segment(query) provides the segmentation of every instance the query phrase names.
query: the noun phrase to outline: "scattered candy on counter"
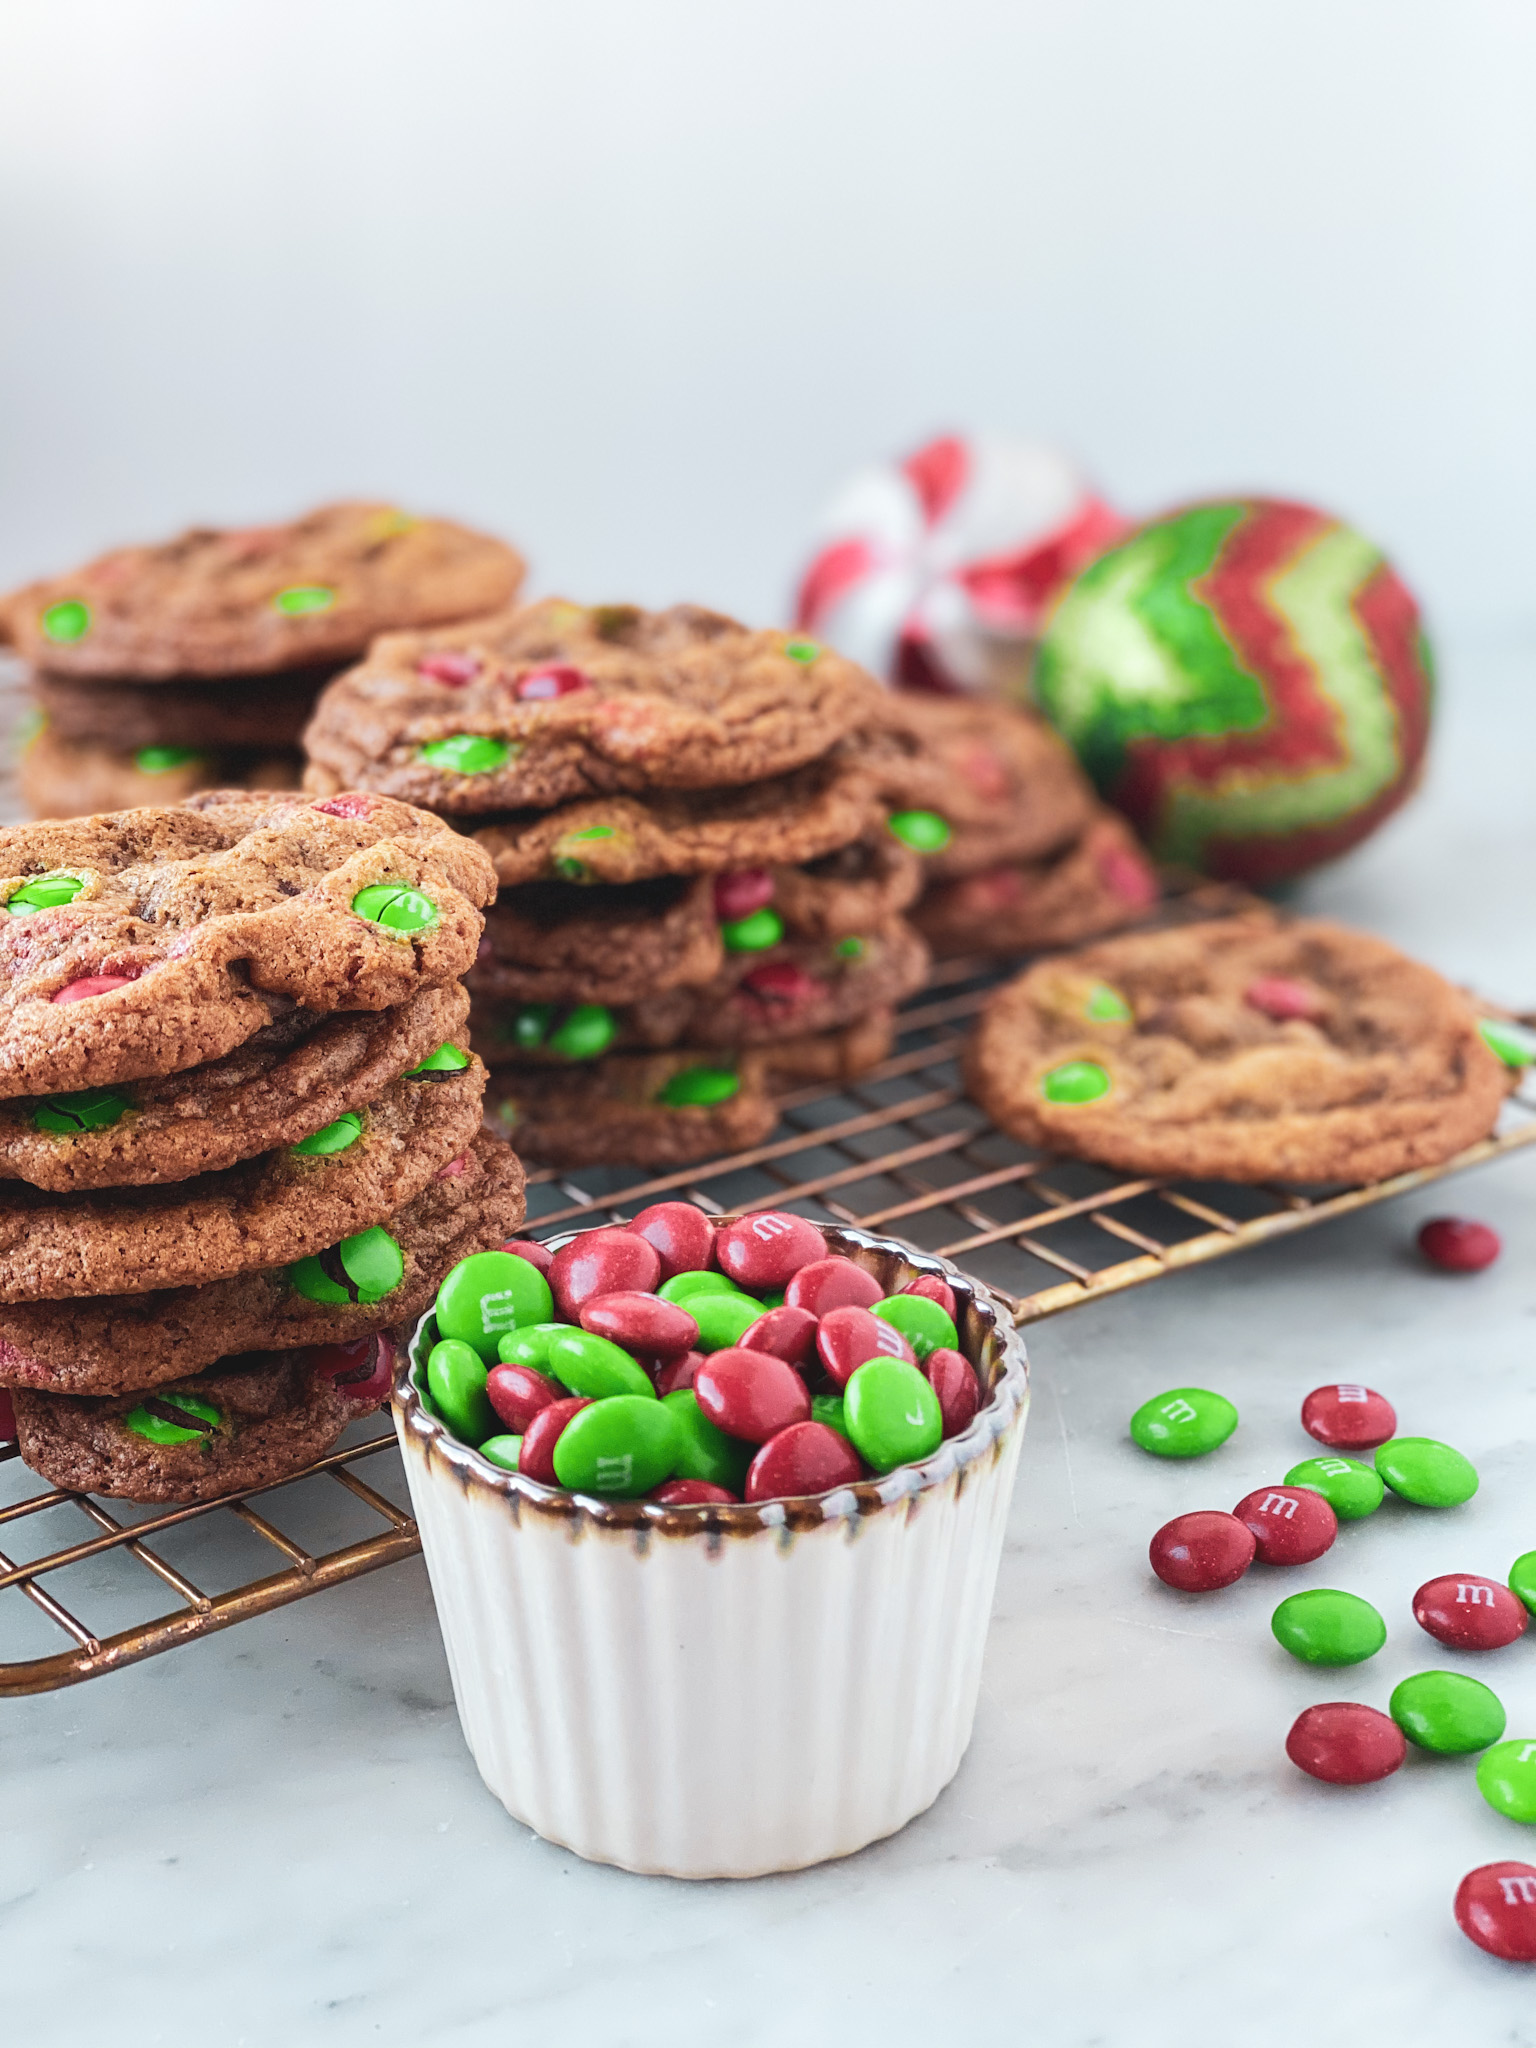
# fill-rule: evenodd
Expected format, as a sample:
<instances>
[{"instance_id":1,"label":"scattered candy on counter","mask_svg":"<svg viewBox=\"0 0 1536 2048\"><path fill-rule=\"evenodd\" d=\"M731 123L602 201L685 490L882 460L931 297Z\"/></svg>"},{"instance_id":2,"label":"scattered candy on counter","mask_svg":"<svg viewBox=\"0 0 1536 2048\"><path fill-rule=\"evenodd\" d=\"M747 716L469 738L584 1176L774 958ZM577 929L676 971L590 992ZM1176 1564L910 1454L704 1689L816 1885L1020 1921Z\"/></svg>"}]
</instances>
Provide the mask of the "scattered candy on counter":
<instances>
[{"instance_id":1,"label":"scattered candy on counter","mask_svg":"<svg viewBox=\"0 0 1536 2048\"><path fill-rule=\"evenodd\" d=\"M1389 1712L1406 1737L1418 1747L1439 1754L1470 1754L1498 1741L1506 1727L1505 1709L1495 1693L1480 1681L1458 1673L1434 1670L1418 1673L1400 1682L1389 1698Z\"/></svg>"},{"instance_id":2,"label":"scattered candy on counter","mask_svg":"<svg viewBox=\"0 0 1536 2048\"><path fill-rule=\"evenodd\" d=\"M1447 1217L1432 1219L1423 1225L1417 1236L1418 1249L1431 1264L1450 1272L1478 1272L1490 1266L1500 1255L1502 1241L1491 1227L1471 1219Z\"/></svg>"},{"instance_id":3,"label":"scattered candy on counter","mask_svg":"<svg viewBox=\"0 0 1536 2048\"><path fill-rule=\"evenodd\" d=\"M1305 1709L1290 1729L1285 1746L1289 1759L1308 1775L1330 1784L1357 1785L1377 1782L1398 1770L1406 1757L1407 1741L1403 1731L1391 1717L1370 1706L1352 1702L1327 1702Z\"/></svg>"},{"instance_id":4,"label":"scattered candy on counter","mask_svg":"<svg viewBox=\"0 0 1536 2048\"><path fill-rule=\"evenodd\" d=\"M1497 1743L1480 1759L1476 1774L1478 1788L1486 1802L1496 1811L1511 1819L1528 1824L1536 1824L1536 1740L1517 1739Z\"/></svg>"},{"instance_id":5,"label":"scattered candy on counter","mask_svg":"<svg viewBox=\"0 0 1536 2048\"><path fill-rule=\"evenodd\" d=\"M1281 1646L1300 1661L1335 1666L1357 1664L1376 1654L1386 1641L1387 1631L1383 1617L1369 1602L1345 1590L1317 1588L1291 1595L1278 1605L1271 1618L1271 1630Z\"/></svg>"},{"instance_id":6,"label":"scattered candy on counter","mask_svg":"<svg viewBox=\"0 0 1536 2048\"><path fill-rule=\"evenodd\" d=\"M1155 1396L1135 1411L1129 1423L1130 1435L1141 1448L1161 1457L1186 1458L1203 1455L1224 1444L1238 1426L1238 1413L1234 1405L1218 1393L1194 1387L1182 1387Z\"/></svg>"},{"instance_id":7,"label":"scattered candy on counter","mask_svg":"<svg viewBox=\"0 0 1536 2048\"><path fill-rule=\"evenodd\" d=\"M1476 1470L1462 1454L1438 1440L1419 1437L1396 1437L1381 1446L1374 1455L1375 1470L1394 1493L1418 1506L1443 1507L1462 1504L1476 1493L1479 1482Z\"/></svg>"},{"instance_id":8,"label":"scattered candy on counter","mask_svg":"<svg viewBox=\"0 0 1536 2048\"><path fill-rule=\"evenodd\" d=\"M1478 1867L1463 1878L1454 1897L1455 1921L1468 1938L1493 1956L1512 1961L1536 1961L1536 1866L1516 1861L1501 1861Z\"/></svg>"},{"instance_id":9,"label":"scattered candy on counter","mask_svg":"<svg viewBox=\"0 0 1536 2048\"><path fill-rule=\"evenodd\" d=\"M1300 1417L1305 1431L1330 1448L1342 1450L1373 1449L1396 1434L1397 1418L1393 1406L1384 1396L1362 1385L1343 1383L1315 1388L1304 1400Z\"/></svg>"},{"instance_id":10,"label":"scattered candy on counter","mask_svg":"<svg viewBox=\"0 0 1536 2048\"><path fill-rule=\"evenodd\" d=\"M1245 1573L1254 1559L1256 1547L1253 1531L1236 1516L1215 1511L1198 1511L1178 1516L1155 1533L1148 1552L1155 1576L1177 1590L1195 1592L1217 1590L1232 1584Z\"/></svg>"},{"instance_id":11,"label":"scattered candy on counter","mask_svg":"<svg viewBox=\"0 0 1536 2048\"><path fill-rule=\"evenodd\" d=\"M427 1358L424 1393L450 1432L499 1466L550 1485L616 1499L650 1498L672 1506L758 1502L823 1493L925 1458L972 1422L981 1396L975 1369L960 1350L955 1294L938 1276L921 1277L890 1297L855 1261L830 1252L817 1225L790 1212L761 1212L719 1226L689 1203L661 1203L628 1224L583 1232L555 1253L524 1239L461 1261L444 1280L436 1302L437 1339Z\"/></svg>"},{"instance_id":12,"label":"scattered candy on counter","mask_svg":"<svg viewBox=\"0 0 1536 2048\"><path fill-rule=\"evenodd\" d=\"M1518 1595L1498 1582L1472 1575L1449 1575L1426 1582L1414 1595L1412 1606L1415 1619L1425 1631L1447 1646L1460 1651L1484 1651L1505 1647L1524 1633L1530 1616Z\"/></svg>"},{"instance_id":13,"label":"scattered candy on counter","mask_svg":"<svg viewBox=\"0 0 1536 2048\"><path fill-rule=\"evenodd\" d=\"M1340 1456L1303 1460L1285 1473L1285 1486L1309 1488L1324 1497L1339 1521L1358 1520L1370 1515L1381 1505L1385 1491L1384 1483L1374 1467Z\"/></svg>"},{"instance_id":14,"label":"scattered candy on counter","mask_svg":"<svg viewBox=\"0 0 1536 2048\"><path fill-rule=\"evenodd\" d=\"M1286 1486L1256 1489L1237 1503L1232 1514L1249 1529L1255 1540L1257 1562L1285 1566L1311 1562L1331 1548L1338 1531L1338 1519L1325 1497L1305 1487Z\"/></svg>"}]
</instances>

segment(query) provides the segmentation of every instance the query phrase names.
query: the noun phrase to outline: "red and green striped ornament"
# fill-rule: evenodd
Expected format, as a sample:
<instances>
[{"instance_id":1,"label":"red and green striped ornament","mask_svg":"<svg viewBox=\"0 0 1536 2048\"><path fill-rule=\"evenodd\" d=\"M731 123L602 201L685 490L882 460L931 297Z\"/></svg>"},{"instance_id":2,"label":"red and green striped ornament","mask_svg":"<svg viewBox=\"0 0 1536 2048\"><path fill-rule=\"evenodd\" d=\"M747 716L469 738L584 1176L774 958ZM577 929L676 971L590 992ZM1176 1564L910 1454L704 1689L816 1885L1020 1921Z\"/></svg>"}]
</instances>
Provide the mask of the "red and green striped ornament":
<instances>
[{"instance_id":1,"label":"red and green striped ornament","mask_svg":"<svg viewBox=\"0 0 1536 2048\"><path fill-rule=\"evenodd\" d=\"M1152 521L1090 565L1059 602L1039 651L1034 684L1042 708L1074 748L1102 793L1130 818L1159 858L1220 877L1263 886L1300 873L1357 845L1411 793L1425 754L1433 693L1433 664L1414 599L1377 547L1353 529L1314 508L1276 500L1244 499L1193 506Z\"/></svg>"}]
</instances>

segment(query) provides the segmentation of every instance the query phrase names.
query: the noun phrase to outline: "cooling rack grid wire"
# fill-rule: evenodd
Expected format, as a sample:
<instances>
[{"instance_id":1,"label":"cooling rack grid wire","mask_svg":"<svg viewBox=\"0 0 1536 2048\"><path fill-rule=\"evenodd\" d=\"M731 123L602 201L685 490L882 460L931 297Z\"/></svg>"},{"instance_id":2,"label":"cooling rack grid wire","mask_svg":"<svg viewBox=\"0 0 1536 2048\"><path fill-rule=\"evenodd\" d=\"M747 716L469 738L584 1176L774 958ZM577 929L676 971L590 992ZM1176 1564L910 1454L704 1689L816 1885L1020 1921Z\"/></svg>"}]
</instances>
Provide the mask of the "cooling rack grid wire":
<instances>
[{"instance_id":1,"label":"cooling rack grid wire","mask_svg":"<svg viewBox=\"0 0 1536 2048\"><path fill-rule=\"evenodd\" d=\"M1536 1091L1528 1078L1506 1106L1496 1134L1443 1165L1363 1187L1316 1191L1127 1179L1079 1162L1044 1158L1001 1133L962 1092L957 1058L972 1020L999 973L971 962L946 962L904 1010L893 1055L856 1082L802 1089L781 1099L781 1122L767 1143L696 1167L636 1180L632 1168L531 1173L528 1229L538 1233L627 1217L649 1202L677 1195L722 1213L771 1206L892 1233L952 1259L1006 1297L1026 1323L1379 1202L1536 1141ZM196 1507L152 1511L51 1489L20 1465L13 1447L0 1448L0 1661L0 1696L40 1692L95 1676L387 1565L420 1549L392 1436L375 1416L355 1426L339 1448L281 1486ZM1179 914L1199 914L1203 893L1196 890Z\"/></svg>"}]
</instances>

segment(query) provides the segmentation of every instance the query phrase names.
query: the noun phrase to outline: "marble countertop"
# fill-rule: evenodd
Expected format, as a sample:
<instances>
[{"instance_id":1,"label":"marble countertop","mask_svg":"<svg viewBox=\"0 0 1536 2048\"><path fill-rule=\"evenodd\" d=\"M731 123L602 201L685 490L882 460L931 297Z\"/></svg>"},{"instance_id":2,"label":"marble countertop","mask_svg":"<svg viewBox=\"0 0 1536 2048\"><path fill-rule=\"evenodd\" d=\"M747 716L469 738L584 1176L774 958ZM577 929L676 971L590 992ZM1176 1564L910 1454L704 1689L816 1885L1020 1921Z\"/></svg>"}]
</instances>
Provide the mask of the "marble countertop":
<instances>
[{"instance_id":1,"label":"marble countertop","mask_svg":"<svg viewBox=\"0 0 1536 2048\"><path fill-rule=\"evenodd\" d=\"M1048 2048L1226 2048L1240 2040L1536 2043L1536 1974L1483 1957L1453 1927L1449 1902L1466 1869L1500 1857L1536 1858L1536 1833L1497 1817L1477 1796L1469 1761L1413 1756L1396 1777L1353 1793L1313 1784L1283 1759L1289 1721L1317 1698L1385 1699L1401 1675L1430 1666L1476 1669L1506 1700L1512 1734L1536 1733L1536 1636L1480 1662L1440 1650L1410 1620L1412 1589L1448 1569L1499 1575L1536 1540L1532 1407L1536 1298L1536 1153L1524 1152L1474 1178L1039 1325L1032 1338L1035 1388L972 1749L949 1791L900 1835L844 1863L780 1879L692 1886L584 1865L511 1821L481 1786L460 1737L423 1566L413 1561L97 1682L0 1707L0 1986L8 2040L76 2044L501 2044L541 2027L630 2048L704 2034L750 2048L867 2029L886 2044L942 2039ZM1435 770L1425 796L1366 851L1306 888L1302 901L1377 929L1499 997L1536 1001L1530 878L1536 871L1536 646L1454 646ZM1174 1512L1231 1502L1309 1452L1295 1415L1307 1388L1345 1376L1388 1391L1407 1430L1449 1438L1479 1464L1483 1490L1464 1508L1439 1515L1391 1503L1316 1564L1201 1600L1160 1589L1144 1566L1148 1535ZM1266 1622L1276 1599L1307 1584L1347 1584L1381 1606L1391 1631L1383 1654L1353 1671L1309 1673L1274 1646ZM1213 1457L1185 1468L1148 1460L1125 1439L1125 1417L1152 1391L1190 1380L1226 1391L1242 1411L1239 1433ZM1450 1206L1491 1220L1506 1238L1500 1265L1470 1281L1429 1273L1410 1253L1416 1222Z\"/></svg>"}]
</instances>

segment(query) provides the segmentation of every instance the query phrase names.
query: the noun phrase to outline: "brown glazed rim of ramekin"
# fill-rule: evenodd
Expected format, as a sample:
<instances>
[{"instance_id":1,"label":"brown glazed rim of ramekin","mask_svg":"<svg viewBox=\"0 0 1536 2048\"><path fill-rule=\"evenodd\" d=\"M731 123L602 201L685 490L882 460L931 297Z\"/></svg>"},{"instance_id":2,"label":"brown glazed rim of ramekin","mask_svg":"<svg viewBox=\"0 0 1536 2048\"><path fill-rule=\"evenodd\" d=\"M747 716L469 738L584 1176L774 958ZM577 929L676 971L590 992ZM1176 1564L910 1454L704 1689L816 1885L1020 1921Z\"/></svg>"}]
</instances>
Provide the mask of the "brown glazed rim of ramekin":
<instances>
[{"instance_id":1,"label":"brown glazed rim of ramekin","mask_svg":"<svg viewBox=\"0 0 1536 2048\"><path fill-rule=\"evenodd\" d=\"M608 1500L548 1486L492 1465L427 1411L411 1378L418 1362L424 1363L433 1310L423 1314L396 1368L393 1403L400 1429L430 1469L439 1461L463 1490L500 1497L517 1520L527 1510L582 1526L624 1531L634 1535L745 1536L766 1528L805 1530L833 1521L858 1522L946 1482L998 1447L1017 1419L1027 1397L1028 1367L1024 1341L1007 1308L990 1290L943 1259L904 1242L839 1225L819 1224L831 1252L847 1255L872 1272L889 1294L922 1275L945 1279L956 1295L961 1349L983 1377L983 1402L968 1429L946 1441L928 1458L880 1477L813 1496L759 1503L670 1505L646 1500ZM545 1241L556 1251L584 1232L568 1231ZM714 1219L720 1225L737 1219L724 1214Z\"/></svg>"}]
</instances>

